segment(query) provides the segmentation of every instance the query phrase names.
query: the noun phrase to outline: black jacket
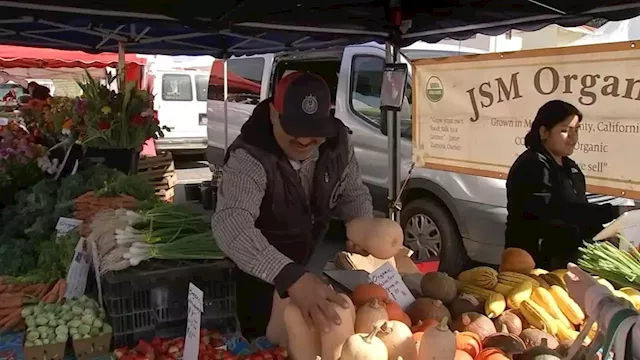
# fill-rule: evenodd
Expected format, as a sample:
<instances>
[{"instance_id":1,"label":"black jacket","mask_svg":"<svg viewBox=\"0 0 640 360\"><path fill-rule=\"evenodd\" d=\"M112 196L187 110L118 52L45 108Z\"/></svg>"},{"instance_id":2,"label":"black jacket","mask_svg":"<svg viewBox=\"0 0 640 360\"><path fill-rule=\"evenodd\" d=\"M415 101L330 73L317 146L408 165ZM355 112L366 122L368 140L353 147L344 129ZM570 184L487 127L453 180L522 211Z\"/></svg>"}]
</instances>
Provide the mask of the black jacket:
<instances>
[{"instance_id":1,"label":"black jacket","mask_svg":"<svg viewBox=\"0 0 640 360\"><path fill-rule=\"evenodd\" d=\"M586 184L584 175L577 164L567 157L563 158L563 165L558 165L546 150L528 149L520 155L511 167L507 180L508 217L505 238L505 247L517 247L527 250L534 258L537 264L544 266L551 266L551 262L563 267L577 256L577 250L584 240L589 240L602 229L602 225L618 217L619 208L607 204L603 205L589 204L586 197Z\"/></svg>"}]
</instances>

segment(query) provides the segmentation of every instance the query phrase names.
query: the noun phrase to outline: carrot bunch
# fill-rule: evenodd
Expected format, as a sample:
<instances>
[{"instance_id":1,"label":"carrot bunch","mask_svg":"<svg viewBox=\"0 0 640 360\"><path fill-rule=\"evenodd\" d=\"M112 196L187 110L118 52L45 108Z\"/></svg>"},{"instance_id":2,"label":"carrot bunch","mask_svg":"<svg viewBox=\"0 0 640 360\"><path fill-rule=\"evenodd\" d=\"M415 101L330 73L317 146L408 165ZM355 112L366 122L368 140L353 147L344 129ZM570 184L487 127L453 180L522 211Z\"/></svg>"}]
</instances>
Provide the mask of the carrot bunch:
<instances>
[{"instance_id":1,"label":"carrot bunch","mask_svg":"<svg viewBox=\"0 0 640 360\"><path fill-rule=\"evenodd\" d=\"M138 200L131 196L122 194L117 196L109 197L99 197L94 191L90 191L74 199L74 204L75 210L73 216L75 219L82 220L89 220L98 212L109 209L117 209L121 208L130 209L135 209L138 204Z\"/></svg>"},{"instance_id":2,"label":"carrot bunch","mask_svg":"<svg viewBox=\"0 0 640 360\"><path fill-rule=\"evenodd\" d=\"M48 303L60 302L63 299L66 292L66 280L62 279L52 283L32 284L5 283L0 279L0 332L7 330L21 329L25 327L21 314L24 306L35 302L42 301Z\"/></svg>"}]
</instances>

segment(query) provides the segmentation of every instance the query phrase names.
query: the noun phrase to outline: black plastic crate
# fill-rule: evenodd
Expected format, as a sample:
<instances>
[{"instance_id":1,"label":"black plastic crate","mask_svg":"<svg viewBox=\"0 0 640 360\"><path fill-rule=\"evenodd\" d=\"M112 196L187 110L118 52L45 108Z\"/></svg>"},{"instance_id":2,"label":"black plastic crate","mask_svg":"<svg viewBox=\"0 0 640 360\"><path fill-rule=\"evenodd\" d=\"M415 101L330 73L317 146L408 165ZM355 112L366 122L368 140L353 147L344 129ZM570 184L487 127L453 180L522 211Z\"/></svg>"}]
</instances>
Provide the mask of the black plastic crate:
<instances>
[{"instance_id":1,"label":"black plastic crate","mask_svg":"<svg viewBox=\"0 0 640 360\"><path fill-rule=\"evenodd\" d=\"M202 327L224 331L235 331L236 325L235 283L232 273L234 265L230 260L222 260L201 262L163 261L147 261L136 267L117 272L106 273L102 278L104 305L114 332L114 347L133 346L140 339L150 340L154 336L183 336L187 317L187 297L189 282L193 283L204 292L204 311L202 315Z\"/></svg>"}]
</instances>

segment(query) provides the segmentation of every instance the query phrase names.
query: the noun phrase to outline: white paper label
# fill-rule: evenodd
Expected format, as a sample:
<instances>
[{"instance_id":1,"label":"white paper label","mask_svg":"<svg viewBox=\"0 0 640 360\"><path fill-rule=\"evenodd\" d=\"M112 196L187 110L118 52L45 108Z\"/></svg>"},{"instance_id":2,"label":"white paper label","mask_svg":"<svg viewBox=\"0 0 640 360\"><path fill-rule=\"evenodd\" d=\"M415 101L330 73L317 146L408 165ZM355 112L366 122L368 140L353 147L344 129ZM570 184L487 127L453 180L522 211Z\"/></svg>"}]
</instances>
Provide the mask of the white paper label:
<instances>
[{"instance_id":1,"label":"white paper label","mask_svg":"<svg viewBox=\"0 0 640 360\"><path fill-rule=\"evenodd\" d=\"M74 229L79 226L83 222L80 220L74 219L72 218L60 217L55 228L56 232L56 238L60 238L59 237L66 234Z\"/></svg>"},{"instance_id":2,"label":"white paper label","mask_svg":"<svg viewBox=\"0 0 640 360\"><path fill-rule=\"evenodd\" d=\"M373 272L369 274L369 281L379 285L386 289L392 299L398 303L404 310L416 300L402 279L400 275L391 263L387 262Z\"/></svg>"},{"instance_id":3,"label":"white paper label","mask_svg":"<svg viewBox=\"0 0 640 360\"><path fill-rule=\"evenodd\" d=\"M65 299L70 299L77 298L84 295L86 287L88 274L90 266L88 253L85 248L85 238L80 238L76 247L69 269L66 280L67 282L67 288L65 294Z\"/></svg>"},{"instance_id":4,"label":"white paper label","mask_svg":"<svg viewBox=\"0 0 640 360\"><path fill-rule=\"evenodd\" d=\"M99 255L96 244L93 240L90 244L91 248L91 252L93 268L98 292L98 302L101 308L104 307L100 273L100 264Z\"/></svg>"},{"instance_id":5,"label":"white paper label","mask_svg":"<svg viewBox=\"0 0 640 360\"><path fill-rule=\"evenodd\" d=\"M190 283L188 293L188 313L186 331L184 347L183 360L197 360L199 353L200 327L202 313L203 311L203 291L201 290L192 283Z\"/></svg>"}]
</instances>

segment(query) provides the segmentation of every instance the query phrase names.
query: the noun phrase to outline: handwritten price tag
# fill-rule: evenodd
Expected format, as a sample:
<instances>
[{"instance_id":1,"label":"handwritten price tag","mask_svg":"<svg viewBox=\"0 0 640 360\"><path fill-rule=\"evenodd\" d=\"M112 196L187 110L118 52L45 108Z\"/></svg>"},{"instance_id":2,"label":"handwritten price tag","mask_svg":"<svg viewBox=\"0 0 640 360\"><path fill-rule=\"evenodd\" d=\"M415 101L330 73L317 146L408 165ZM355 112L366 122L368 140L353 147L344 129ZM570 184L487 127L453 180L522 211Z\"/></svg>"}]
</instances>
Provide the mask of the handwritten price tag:
<instances>
[{"instance_id":1,"label":"handwritten price tag","mask_svg":"<svg viewBox=\"0 0 640 360\"><path fill-rule=\"evenodd\" d=\"M197 360L199 353L200 328L202 312L203 312L203 291L192 283L190 283L188 293L188 311L186 331L184 349L183 360Z\"/></svg>"},{"instance_id":2,"label":"handwritten price tag","mask_svg":"<svg viewBox=\"0 0 640 360\"><path fill-rule=\"evenodd\" d=\"M404 310L415 301L415 298L410 291L395 268L388 262L385 263L373 272L369 274L369 281L385 288L393 300L397 302Z\"/></svg>"},{"instance_id":3,"label":"handwritten price tag","mask_svg":"<svg viewBox=\"0 0 640 360\"><path fill-rule=\"evenodd\" d=\"M60 217L57 223L55 228L56 232L56 238L58 238L66 234L74 229L79 226L82 222L81 220L74 219L72 218Z\"/></svg>"}]
</instances>

